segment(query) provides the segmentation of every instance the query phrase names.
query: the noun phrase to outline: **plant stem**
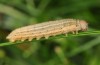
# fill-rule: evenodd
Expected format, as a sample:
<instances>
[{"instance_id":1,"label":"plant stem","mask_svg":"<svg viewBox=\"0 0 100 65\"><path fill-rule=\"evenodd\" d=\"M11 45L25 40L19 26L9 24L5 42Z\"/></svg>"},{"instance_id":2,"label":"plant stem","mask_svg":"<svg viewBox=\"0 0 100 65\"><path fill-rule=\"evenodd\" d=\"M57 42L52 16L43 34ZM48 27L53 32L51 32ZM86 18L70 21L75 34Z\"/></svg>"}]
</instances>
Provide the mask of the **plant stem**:
<instances>
[{"instance_id":1,"label":"plant stem","mask_svg":"<svg viewBox=\"0 0 100 65\"><path fill-rule=\"evenodd\" d=\"M80 32L79 34L73 35L75 34L70 34L67 36L62 35L53 37L48 38L51 39L64 37L69 37L80 36L89 35L100 34L100 31L90 31L86 32ZM3 46L15 44L21 43L23 42L13 42L15 43L9 42L4 42L6 43L1 43L0 46ZM75 52L76 54L77 52L77 51ZM43 40L42 38L41 40ZM28 42L27 40L26 42ZM91 43L91 45L92 45L92 44ZM83 47L82 46L82 48L83 48ZM78 51L78 52L79 52L80 51ZM73 52L72 51L72 53L73 53Z\"/></svg>"}]
</instances>

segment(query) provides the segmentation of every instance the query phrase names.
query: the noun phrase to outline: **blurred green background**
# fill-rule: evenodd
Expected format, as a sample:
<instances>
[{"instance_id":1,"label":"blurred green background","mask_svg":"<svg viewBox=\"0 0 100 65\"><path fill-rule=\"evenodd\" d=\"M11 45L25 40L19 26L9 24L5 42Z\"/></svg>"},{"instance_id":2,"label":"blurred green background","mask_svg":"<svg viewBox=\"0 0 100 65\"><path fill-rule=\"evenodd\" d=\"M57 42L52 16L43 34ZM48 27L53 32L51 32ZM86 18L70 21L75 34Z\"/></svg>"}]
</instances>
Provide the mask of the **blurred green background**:
<instances>
[{"instance_id":1,"label":"blurred green background","mask_svg":"<svg viewBox=\"0 0 100 65\"><path fill-rule=\"evenodd\" d=\"M6 46L0 47L0 65L100 65L100 35L92 35L92 34L87 36L73 37L60 38L44 40L28 42L23 42L23 44L10 45ZM54 20L68 18L82 19L87 21L89 24L89 30L93 30L92 31L96 30L100 30L100 0L0 0L0 43L7 42L9 41L7 39L6 41L6 36L13 30L20 27L32 24L34 24L51 20Z\"/></svg>"}]
</instances>

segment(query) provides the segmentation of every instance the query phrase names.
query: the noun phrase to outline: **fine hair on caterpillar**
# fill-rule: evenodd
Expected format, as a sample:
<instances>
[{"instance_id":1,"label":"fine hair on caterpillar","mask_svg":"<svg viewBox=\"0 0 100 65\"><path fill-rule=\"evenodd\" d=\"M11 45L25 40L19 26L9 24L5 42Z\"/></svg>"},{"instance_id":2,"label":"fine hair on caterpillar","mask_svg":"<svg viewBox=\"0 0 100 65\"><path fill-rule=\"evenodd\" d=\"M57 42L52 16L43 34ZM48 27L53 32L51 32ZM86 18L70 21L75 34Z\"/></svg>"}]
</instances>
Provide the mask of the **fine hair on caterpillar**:
<instances>
[{"instance_id":1,"label":"fine hair on caterpillar","mask_svg":"<svg viewBox=\"0 0 100 65\"><path fill-rule=\"evenodd\" d=\"M34 38L36 38L38 40L43 37L45 37L45 39L47 39L51 36L54 36L62 34L66 34L71 32L73 34L78 34L78 31L86 31L88 28L88 23L87 22L83 20L71 19L60 19L62 20L57 20L53 21L45 22L37 24L27 26L16 29L9 34L6 38L11 42L15 42L15 41L19 40L23 41L27 39L30 41Z\"/></svg>"}]
</instances>

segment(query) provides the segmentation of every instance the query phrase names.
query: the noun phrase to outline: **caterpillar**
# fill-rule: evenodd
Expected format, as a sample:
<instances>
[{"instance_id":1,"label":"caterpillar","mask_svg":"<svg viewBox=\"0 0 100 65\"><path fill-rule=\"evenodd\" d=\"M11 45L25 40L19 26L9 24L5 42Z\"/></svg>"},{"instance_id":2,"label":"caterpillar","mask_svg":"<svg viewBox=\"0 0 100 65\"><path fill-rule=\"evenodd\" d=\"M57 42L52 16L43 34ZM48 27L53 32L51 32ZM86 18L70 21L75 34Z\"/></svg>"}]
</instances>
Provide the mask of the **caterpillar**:
<instances>
[{"instance_id":1,"label":"caterpillar","mask_svg":"<svg viewBox=\"0 0 100 65\"><path fill-rule=\"evenodd\" d=\"M78 34L78 31L86 31L88 28L88 23L87 22L83 20L71 19L60 19L62 20L57 20L53 21L45 22L37 24L27 26L16 29L9 34L6 38L7 39L11 42L19 41L17 40L23 41L27 39L30 41L34 38L36 38L36 40L38 40L43 37L46 39L47 39L51 36L56 36L57 35L70 33L74 34Z\"/></svg>"}]
</instances>

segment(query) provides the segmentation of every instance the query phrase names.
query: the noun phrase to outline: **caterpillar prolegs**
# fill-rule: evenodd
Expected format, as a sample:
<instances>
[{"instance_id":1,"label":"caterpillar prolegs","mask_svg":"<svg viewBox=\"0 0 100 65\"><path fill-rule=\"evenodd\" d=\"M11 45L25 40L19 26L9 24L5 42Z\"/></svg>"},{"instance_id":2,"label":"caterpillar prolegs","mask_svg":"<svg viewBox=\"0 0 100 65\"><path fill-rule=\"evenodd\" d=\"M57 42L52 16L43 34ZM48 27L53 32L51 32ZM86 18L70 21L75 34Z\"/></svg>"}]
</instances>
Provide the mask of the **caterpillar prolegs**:
<instances>
[{"instance_id":1,"label":"caterpillar prolegs","mask_svg":"<svg viewBox=\"0 0 100 65\"><path fill-rule=\"evenodd\" d=\"M66 34L72 32L74 35L75 33L78 34L78 31L86 31L88 28L88 23L83 20L69 19L60 19L62 20L57 20L53 21L45 22L37 24L27 26L16 29L9 34L6 38L11 42L15 42L15 41L19 40L23 41L27 39L30 41L34 38L36 38L38 40L43 37L45 37L47 40L49 37L50 36L54 36L62 34Z\"/></svg>"}]
</instances>

